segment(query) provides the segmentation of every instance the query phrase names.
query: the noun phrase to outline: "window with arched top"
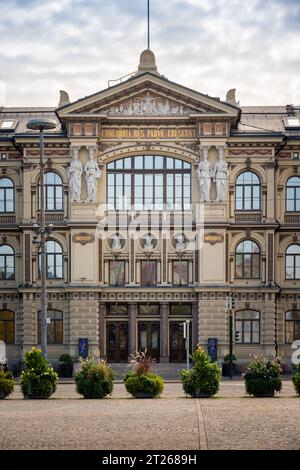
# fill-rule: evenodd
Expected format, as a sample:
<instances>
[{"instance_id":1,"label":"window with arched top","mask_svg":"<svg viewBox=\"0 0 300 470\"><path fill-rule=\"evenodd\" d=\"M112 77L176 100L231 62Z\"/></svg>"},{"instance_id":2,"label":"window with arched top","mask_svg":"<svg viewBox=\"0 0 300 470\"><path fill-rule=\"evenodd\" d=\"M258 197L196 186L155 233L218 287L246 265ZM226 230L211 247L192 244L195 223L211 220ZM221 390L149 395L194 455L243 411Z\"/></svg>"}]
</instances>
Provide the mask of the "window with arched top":
<instances>
[{"instance_id":1,"label":"window with arched top","mask_svg":"<svg viewBox=\"0 0 300 470\"><path fill-rule=\"evenodd\" d=\"M13 344L15 341L15 316L13 311L5 310L0 310L0 341L4 341L5 344Z\"/></svg>"},{"instance_id":2,"label":"window with arched top","mask_svg":"<svg viewBox=\"0 0 300 470\"><path fill-rule=\"evenodd\" d=\"M286 184L286 211L291 211L293 212L300 211L300 177L296 176L292 176L294 177L289 178Z\"/></svg>"},{"instance_id":3,"label":"window with arched top","mask_svg":"<svg viewBox=\"0 0 300 470\"><path fill-rule=\"evenodd\" d=\"M47 326L47 344L63 344L63 313L58 310L51 310L47 309L47 317L48 321ZM41 315L39 311L38 316L38 342L40 345L41 339Z\"/></svg>"},{"instance_id":4,"label":"window with arched top","mask_svg":"<svg viewBox=\"0 0 300 470\"><path fill-rule=\"evenodd\" d=\"M14 212L14 185L13 181L9 178L5 177L1 178L0 179L0 213L10 213Z\"/></svg>"},{"instance_id":5,"label":"window with arched top","mask_svg":"<svg viewBox=\"0 0 300 470\"><path fill-rule=\"evenodd\" d=\"M300 245L296 244L294 244L289 246L286 250L285 258L286 272L286 279L292 279L296 280L300 279Z\"/></svg>"},{"instance_id":6,"label":"window with arched top","mask_svg":"<svg viewBox=\"0 0 300 470\"><path fill-rule=\"evenodd\" d=\"M260 279L260 249L257 243L251 240L244 240L237 245L235 252L235 277L241 279Z\"/></svg>"},{"instance_id":7,"label":"window with arched top","mask_svg":"<svg viewBox=\"0 0 300 470\"><path fill-rule=\"evenodd\" d=\"M107 164L107 201L108 209L115 210L125 210L131 207L137 210L162 210L165 208L168 210L187 210L191 208L191 164L182 160L172 157L152 155L144 155L142 156L132 156L116 160Z\"/></svg>"},{"instance_id":8,"label":"window with arched top","mask_svg":"<svg viewBox=\"0 0 300 470\"><path fill-rule=\"evenodd\" d=\"M59 211L63 210L63 184L62 179L57 173L49 171L45 173L44 178L44 187L45 209L47 211ZM40 207L40 196L39 198L39 209ZM39 196L40 194L40 186L39 188Z\"/></svg>"},{"instance_id":9,"label":"window with arched top","mask_svg":"<svg viewBox=\"0 0 300 470\"><path fill-rule=\"evenodd\" d=\"M260 200L261 186L259 177L254 173L250 171L245 171L238 176L236 180L235 187L235 204L236 210L260 210L261 205Z\"/></svg>"},{"instance_id":10,"label":"window with arched top","mask_svg":"<svg viewBox=\"0 0 300 470\"><path fill-rule=\"evenodd\" d=\"M290 310L292 311L287 311L285 315L285 339L286 343L292 343L293 341L300 340L300 310Z\"/></svg>"},{"instance_id":11,"label":"window with arched top","mask_svg":"<svg viewBox=\"0 0 300 470\"><path fill-rule=\"evenodd\" d=\"M15 253L13 249L10 245L1 245L0 248L0 280L14 280L15 278Z\"/></svg>"},{"instance_id":12,"label":"window with arched top","mask_svg":"<svg viewBox=\"0 0 300 470\"><path fill-rule=\"evenodd\" d=\"M46 243L46 271L48 279L63 279L63 250L60 244L53 240L47 240ZM39 253L39 276L40 278L41 262L41 257Z\"/></svg>"}]
</instances>

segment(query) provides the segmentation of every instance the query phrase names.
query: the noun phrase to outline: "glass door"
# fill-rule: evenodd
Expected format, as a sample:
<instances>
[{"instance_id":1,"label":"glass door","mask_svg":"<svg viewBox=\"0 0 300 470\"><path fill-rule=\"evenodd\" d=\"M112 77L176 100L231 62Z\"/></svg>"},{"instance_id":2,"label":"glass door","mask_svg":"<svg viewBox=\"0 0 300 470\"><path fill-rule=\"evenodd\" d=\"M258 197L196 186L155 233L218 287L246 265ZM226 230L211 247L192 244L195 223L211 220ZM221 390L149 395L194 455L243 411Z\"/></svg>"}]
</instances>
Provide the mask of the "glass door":
<instances>
[{"instance_id":1,"label":"glass door","mask_svg":"<svg viewBox=\"0 0 300 470\"><path fill-rule=\"evenodd\" d=\"M106 331L106 350L108 361L113 362L127 362L128 356L128 322L107 322Z\"/></svg>"},{"instance_id":2,"label":"glass door","mask_svg":"<svg viewBox=\"0 0 300 470\"><path fill-rule=\"evenodd\" d=\"M169 325L169 329L170 335L169 333L170 343L170 353L169 357L171 362L186 362L186 357L185 340L183 336L183 327L182 322L178 321L171 321ZM192 352L192 322L190 322L190 352Z\"/></svg>"},{"instance_id":3,"label":"glass door","mask_svg":"<svg viewBox=\"0 0 300 470\"><path fill-rule=\"evenodd\" d=\"M143 322L138 322L138 349L142 351L147 350L147 354L150 355L158 361L160 357L160 322L154 322L147 321Z\"/></svg>"}]
</instances>

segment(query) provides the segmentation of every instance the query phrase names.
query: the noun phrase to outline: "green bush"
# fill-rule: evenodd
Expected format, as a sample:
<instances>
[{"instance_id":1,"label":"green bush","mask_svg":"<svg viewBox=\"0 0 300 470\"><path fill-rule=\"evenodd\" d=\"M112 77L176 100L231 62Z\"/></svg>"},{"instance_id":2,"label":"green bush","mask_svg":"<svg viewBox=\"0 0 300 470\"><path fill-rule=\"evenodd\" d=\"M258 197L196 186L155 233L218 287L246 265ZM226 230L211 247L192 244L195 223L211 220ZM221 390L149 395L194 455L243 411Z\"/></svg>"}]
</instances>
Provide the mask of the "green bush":
<instances>
[{"instance_id":1,"label":"green bush","mask_svg":"<svg viewBox=\"0 0 300 470\"><path fill-rule=\"evenodd\" d=\"M228 354L224 356L224 362L230 362L230 354ZM238 361L237 360L237 359L235 355L233 353L232 356L232 362Z\"/></svg>"},{"instance_id":2,"label":"green bush","mask_svg":"<svg viewBox=\"0 0 300 470\"><path fill-rule=\"evenodd\" d=\"M66 353L64 354L62 354L59 358L59 360L62 364L67 365L73 365L73 360L71 355Z\"/></svg>"},{"instance_id":3,"label":"green bush","mask_svg":"<svg viewBox=\"0 0 300 470\"><path fill-rule=\"evenodd\" d=\"M221 370L216 362L211 362L210 358L206 352L199 346L195 352L191 356L194 362L194 367L189 370L184 370L180 371L180 374L184 391L188 395L192 397L206 396L211 397L217 393L219 389L219 385L221 377Z\"/></svg>"},{"instance_id":4,"label":"green bush","mask_svg":"<svg viewBox=\"0 0 300 470\"><path fill-rule=\"evenodd\" d=\"M27 369L21 373L21 387L24 398L34 399L36 398L43 399L47 399L55 392L58 376L44 358L40 349L33 347L31 351L27 352L25 355L24 363Z\"/></svg>"},{"instance_id":5,"label":"green bush","mask_svg":"<svg viewBox=\"0 0 300 470\"><path fill-rule=\"evenodd\" d=\"M114 371L107 365L105 361L97 361L90 357L79 360L79 371L75 375L76 389L79 394L83 395L84 398L89 399L103 398L112 393L114 381Z\"/></svg>"},{"instance_id":6,"label":"green bush","mask_svg":"<svg viewBox=\"0 0 300 470\"><path fill-rule=\"evenodd\" d=\"M281 370L280 363L276 360L267 360L260 356L255 356L253 360L248 364L244 377L246 390L249 395L253 395L254 397L263 396L274 395L275 392L280 392L282 387L282 383L280 377Z\"/></svg>"},{"instance_id":7,"label":"green bush","mask_svg":"<svg viewBox=\"0 0 300 470\"><path fill-rule=\"evenodd\" d=\"M147 354L147 350L138 352L131 356L131 361L132 370L125 374L124 379L124 384L128 393L137 398L141 398L147 396L154 398L161 396L164 386L164 380L159 376L150 372L152 364L156 361Z\"/></svg>"},{"instance_id":8,"label":"green bush","mask_svg":"<svg viewBox=\"0 0 300 470\"><path fill-rule=\"evenodd\" d=\"M68 378L72 377L73 373L73 360L71 355L69 354L62 354L59 358L60 363L61 363L58 368L58 373L59 377L63 377Z\"/></svg>"},{"instance_id":9,"label":"green bush","mask_svg":"<svg viewBox=\"0 0 300 470\"><path fill-rule=\"evenodd\" d=\"M164 387L164 383L163 379L159 376L155 374L149 372L146 374L138 374L133 371L129 371L124 377L124 382L127 392L134 396L138 396L140 394L150 394L153 398L160 396L162 392Z\"/></svg>"},{"instance_id":10,"label":"green bush","mask_svg":"<svg viewBox=\"0 0 300 470\"><path fill-rule=\"evenodd\" d=\"M296 373L292 376L292 380L297 394L300 395L300 365L299 363Z\"/></svg>"},{"instance_id":11,"label":"green bush","mask_svg":"<svg viewBox=\"0 0 300 470\"><path fill-rule=\"evenodd\" d=\"M6 372L0 368L0 398L5 398L9 396L13 391L14 389L14 383L13 376L12 372Z\"/></svg>"}]
</instances>

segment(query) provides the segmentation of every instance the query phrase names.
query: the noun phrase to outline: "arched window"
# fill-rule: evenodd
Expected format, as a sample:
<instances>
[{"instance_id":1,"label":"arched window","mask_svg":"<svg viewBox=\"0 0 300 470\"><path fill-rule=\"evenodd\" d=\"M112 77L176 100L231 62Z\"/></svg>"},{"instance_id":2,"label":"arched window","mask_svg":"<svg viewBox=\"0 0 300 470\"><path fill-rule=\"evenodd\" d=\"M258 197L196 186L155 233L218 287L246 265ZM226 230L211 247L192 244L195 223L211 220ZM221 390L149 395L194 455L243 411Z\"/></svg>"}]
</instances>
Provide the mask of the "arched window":
<instances>
[{"instance_id":1,"label":"arched window","mask_svg":"<svg viewBox=\"0 0 300 470\"><path fill-rule=\"evenodd\" d=\"M300 211L300 177L296 176L289 178L286 185L286 210L289 211Z\"/></svg>"},{"instance_id":2,"label":"arched window","mask_svg":"<svg viewBox=\"0 0 300 470\"><path fill-rule=\"evenodd\" d=\"M1 312L0 310L0 340L3 341L7 344L13 344L15 340L15 325L14 312L6 310L2 310Z\"/></svg>"},{"instance_id":3,"label":"arched window","mask_svg":"<svg viewBox=\"0 0 300 470\"><path fill-rule=\"evenodd\" d=\"M286 279L296 279L294 280L300 279L300 245L294 244L288 247L286 251L285 259L286 263Z\"/></svg>"},{"instance_id":4,"label":"arched window","mask_svg":"<svg viewBox=\"0 0 300 470\"><path fill-rule=\"evenodd\" d=\"M235 331L239 333L238 339L236 342L240 344L258 344L260 341L260 312L253 310L242 310L236 312L235 317Z\"/></svg>"},{"instance_id":5,"label":"arched window","mask_svg":"<svg viewBox=\"0 0 300 470\"><path fill-rule=\"evenodd\" d=\"M258 177L254 172L247 171L240 174L236 179L235 192L236 210L260 210L260 181Z\"/></svg>"},{"instance_id":6,"label":"arched window","mask_svg":"<svg viewBox=\"0 0 300 470\"><path fill-rule=\"evenodd\" d=\"M244 240L236 246L235 257L235 278L256 279L260 278L260 251L259 247L256 243L251 240Z\"/></svg>"},{"instance_id":7,"label":"arched window","mask_svg":"<svg viewBox=\"0 0 300 470\"><path fill-rule=\"evenodd\" d=\"M12 180L8 178L5 177L0 179L0 213L9 213L14 212L14 184Z\"/></svg>"},{"instance_id":8,"label":"arched window","mask_svg":"<svg viewBox=\"0 0 300 470\"><path fill-rule=\"evenodd\" d=\"M59 211L63 210L63 186L61 177L57 173L53 172L46 172L44 178L44 184L45 210L50 211ZM39 202L39 208L40 206L40 200ZM40 195L40 188L39 193Z\"/></svg>"},{"instance_id":9,"label":"arched window","mask_svg":"<svg viewBox=\"0 0 300 470\"><path fill-rule=\"evenodd\" d=\"M61 245L57 242L53 240L47 240L46 243L46 256L47 278L50 279L55 279L55 278L59 279L63 278L63 251ZM40 278L41 262L41 257L39 254L39 276Z\"/></svg>"},{"instance_id":10,"label":"arched window","mask_svg":"<svg viewBox=\"0 0 300 470\"><path fill-rule=\"evenodd\" d=\"M124 210L133 207L137 210L161 210L165 207L170 210L188 210L191 206L191 164L176 158L161 156L142 156L128 157L117 160L107 164L107 203L109 209Z\"/></svg>"},{"instance_id":11,"label":"arched window","mask_svg":"<svg viewBox=\"0 0 300 470\"><path fill-rule=\"evenodd\" d=\"M14 280L15 278L15 255L14 251L12 247L8 245L1 245L0 248L0 279L3 280Z\"/></svg>"},{"instance_id":12,"label":"arched window","mask_svg":"<svg viewBox=\"0 0 300 470\"><path fill-rule=\"evenodd\" d=\"M291 343L296 340L300 340L300 311L294 310L292 311L287 311L285 315L285 327L286 333L285 337L286 343Z\"/></svg>"},{"instance_id":13,"label":"arched window","mask_svg":"<svg viewBox=\"0 0 300 470\"><path fill-rule=\"evenodd\" d=\"M47 344L63 344L63 312L56 310L47 310L47 319L50 319L50 323L47 324ZM41 341L41 324L40 311L38 317L38 343L42 342Z\"/></svg>"}]
</instances>

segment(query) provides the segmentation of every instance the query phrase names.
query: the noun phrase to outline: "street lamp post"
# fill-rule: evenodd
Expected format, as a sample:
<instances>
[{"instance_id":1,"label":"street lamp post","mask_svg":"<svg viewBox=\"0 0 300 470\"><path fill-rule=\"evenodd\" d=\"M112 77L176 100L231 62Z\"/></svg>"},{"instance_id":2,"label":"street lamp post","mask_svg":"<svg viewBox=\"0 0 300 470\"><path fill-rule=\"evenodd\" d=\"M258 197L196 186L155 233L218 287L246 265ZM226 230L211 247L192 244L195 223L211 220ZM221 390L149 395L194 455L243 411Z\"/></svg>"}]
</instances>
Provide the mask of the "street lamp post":
<instances>
[{"instance_id":1,"label":"street lamp post","mask_svg":"<svg viewBox=\"0 0 300 470\"><path fill-rule=\"evenodd\" d=\"M57 127L57 123L53 120L40 118L38 119L30 119L27 123L27 128L35 131L39 131L40 162L40 221L39 226L36 226L36 231L40 236L40 245L41 267L40 276L41 274L41 292L40 296L41 300L41 313L40 311L41 319L41 348L44 358L47 359L47 328L46 305L46 253L45 246L46 233L50 233L52 227L46 228L45 225L45 206L44 183L44 130L51 130Z\"/></svg>"}]
</instances>

